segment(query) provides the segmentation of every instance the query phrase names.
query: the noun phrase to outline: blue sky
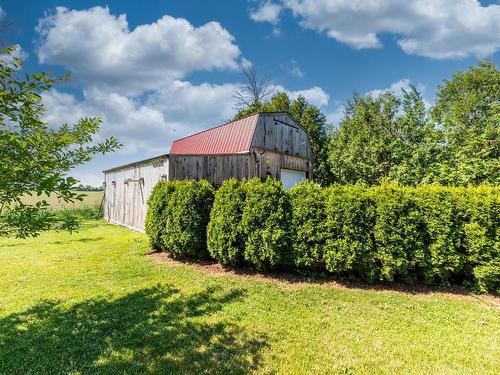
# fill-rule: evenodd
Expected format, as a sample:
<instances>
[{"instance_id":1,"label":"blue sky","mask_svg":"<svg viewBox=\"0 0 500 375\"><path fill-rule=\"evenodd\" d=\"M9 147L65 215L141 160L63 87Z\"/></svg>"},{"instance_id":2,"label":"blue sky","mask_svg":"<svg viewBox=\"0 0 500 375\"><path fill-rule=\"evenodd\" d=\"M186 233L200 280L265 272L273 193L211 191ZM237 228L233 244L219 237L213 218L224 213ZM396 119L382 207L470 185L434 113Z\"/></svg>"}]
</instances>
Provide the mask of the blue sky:
<instances>
[{"instance_id":1,"label":"blue sky","mask_svg":"<svg viewBox=\"0 0 500 375\"><path fill-rule=\"evenodd\" d=\"M345 102L355 90L362 94L387 89L397 91L412 83L421 89L426 100L432 103L437 86L455 71L463 70L486 57L500 64L500 6L497 1L453 0L430 0L370 2L359 0L215 0L123 1L2 1L0 15L9 27L2 37L7 43L20 45L26 71L72 72L72 81L44 95L47 122L53 126L75 121L84 116L99 116L103 118L102 138L114 134L125 146L115 154L97 157L94 161L75 170L73 174L85 184L100 185L102 169L168 152L172 140L228 120L235 113L232 92L242 79L236 66L242 61L250 61L262 75L269 77L277 89L287 90L292 97L301 94L320 107L334 125L338 123Z\"/></svg>"}]
</instances>

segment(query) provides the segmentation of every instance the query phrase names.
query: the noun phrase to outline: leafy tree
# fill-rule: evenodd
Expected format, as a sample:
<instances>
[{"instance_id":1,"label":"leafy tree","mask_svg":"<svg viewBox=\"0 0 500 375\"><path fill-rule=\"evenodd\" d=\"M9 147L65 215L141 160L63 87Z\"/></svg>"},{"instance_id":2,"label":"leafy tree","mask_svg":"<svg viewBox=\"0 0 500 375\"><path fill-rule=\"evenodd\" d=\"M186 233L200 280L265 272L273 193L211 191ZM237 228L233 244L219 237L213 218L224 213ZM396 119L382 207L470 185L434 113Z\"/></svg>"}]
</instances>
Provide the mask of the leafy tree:
<instances>
[{"instance_id":1,"label":"leafy tree","mask_svg":"<svg viewBox=\"0 0 500 375\"><path fill-rule=\"evenodd\" d=\"M440 182L455 185L479 184L483 182L498 184L500 180L500 71L490 61L483 61L465 72L456 72L451 79L444 82L437 92L437 100L431 111L432 119L441 127L444 138L444 149L443 160L440 166Z\"/></svg>"},{"instance_id":2,"label":"leafy tree","mask_svg":"<svg viewBox=\"0 0 500 375\"><path fill-rule=\"evenodd\" d=\"M371 185L379 184L383 179L391 179L399 181L405 184L415 184L427 181L432 174L433 165L439 153L438 140L438 134L428 121L422 96L414 86L407 91L398 96L388 91L378 96L360 96L355 93L352 99L347 104L344 116L339 128L332 135L328 159L335 182L346 184L351 183L363 183Z\"/></svg>"},{"instance_id":3,"label":"leafy tree","mask_svg":"<svg viewBox=\"0 0 500 375\"><path fill-rule=\"evenodd\" d=\"M71 169L88 161L96 154L115 150L120 144L112 137L100 143L94 143L94 135L99 131L101 120L97 118L84 118L74 125L63 124L59 129L52 128L42 119L44 111L41 99L41 93L51 88L61 80L44 73L37 73L19 78L22 62L13 55L15 48L1 49L0 63L0 236L14 235L21 238L38 235L41 231L53 228L74 229L78 224L75 218L67 216L58 216L53 213L45 197L53 195L66 202L81 200L85 196L74 191L78 180L66 176ZM25 198L34 194L40 196L39 201L33 204L26 203Z\"/></svg>"},{"instance_id":4,"label":"leafy tree","mask_svg":"<svg viewBox=\"0 0 500 375\"><path fill-rule=\"evenodd\" d=\"M287 112L301 124L308 133L310 142L311 150L315 163L313 173L315 180L325 185L331 183L331 174L330 169L327 164L327 156L328 134L329 124L327 123L326 116L321 112L319 108L307 102L302 95L293 100L284 92L276 92L268 102L258 101L237 113L235 119L244 117L254 113L263 112Z\"/></svg>"}]
</instances>

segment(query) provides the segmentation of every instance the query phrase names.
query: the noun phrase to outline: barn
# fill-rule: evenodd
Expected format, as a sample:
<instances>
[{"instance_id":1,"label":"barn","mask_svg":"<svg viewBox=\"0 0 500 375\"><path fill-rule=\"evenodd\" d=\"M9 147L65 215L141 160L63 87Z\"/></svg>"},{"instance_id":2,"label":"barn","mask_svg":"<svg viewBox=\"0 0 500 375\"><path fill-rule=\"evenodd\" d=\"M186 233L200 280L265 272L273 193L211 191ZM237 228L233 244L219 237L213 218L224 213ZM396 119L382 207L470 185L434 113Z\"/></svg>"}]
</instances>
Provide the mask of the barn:
<instances>
[{"instance_id":1,"label":"barn","mask_svg":"<svg viewBox=\"0 0 500 375\"><path fill-rule=\"evenodd\" d=\"M289 189L300 181L312 178L313 161L307 133L302 126L287 113L277 112L256 114L211 128L174 141L168 154L112 168L104 171L104 218L110 222L143 232L148 198L154 185L160 180L205 179L217 187L225 180L231 178L241 179L257 177L264 179L268 176L281 180L285 189Z\"/></svg>"}]
</instances>

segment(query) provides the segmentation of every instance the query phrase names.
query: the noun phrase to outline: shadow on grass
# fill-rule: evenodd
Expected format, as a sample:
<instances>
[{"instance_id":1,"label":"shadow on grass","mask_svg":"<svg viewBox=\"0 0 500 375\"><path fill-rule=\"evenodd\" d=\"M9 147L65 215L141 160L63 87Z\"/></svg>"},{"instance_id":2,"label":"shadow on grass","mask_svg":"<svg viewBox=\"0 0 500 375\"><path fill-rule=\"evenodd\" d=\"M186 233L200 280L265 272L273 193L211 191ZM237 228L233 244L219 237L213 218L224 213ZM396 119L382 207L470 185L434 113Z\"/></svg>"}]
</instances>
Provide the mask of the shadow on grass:
<instances>
[{"instance_id":1,"label":"shadow on grass","mask_svg":"<svg viewBox=\"0 0 500 375\"><path fill-rule=\"evenodd\" d=\"M225 293L218 289L210 288L202 292L186 296L171 287L158 286L137 291L115 300L101 299L90 300L68 307L54 301L43 302L24 312L12 314L0 319L0 373L11 374L42 373L76 373L89 374L144 373L243 374L258 369L260 361L260 350L266 346L266 337L257 335L251 336L232 322L223 321L215 315L224 307L244 298L244 291L236 290Z\"/></svg>"},{"instance_id":2,"label":"shadow on grass","mask_svg":"<svg viewBox=\"0 0 500 375\"><path fill-rule=\"evenodd\" d=\"M102 237L92 237L76 238L69 240L63 241L57 240L59 241L53 241L49 243L51 244L57 244L55 245L67 244L75 242L80 242L85 243L101 241L105 238L101 236Z\"/></svg>"}]
</instances>

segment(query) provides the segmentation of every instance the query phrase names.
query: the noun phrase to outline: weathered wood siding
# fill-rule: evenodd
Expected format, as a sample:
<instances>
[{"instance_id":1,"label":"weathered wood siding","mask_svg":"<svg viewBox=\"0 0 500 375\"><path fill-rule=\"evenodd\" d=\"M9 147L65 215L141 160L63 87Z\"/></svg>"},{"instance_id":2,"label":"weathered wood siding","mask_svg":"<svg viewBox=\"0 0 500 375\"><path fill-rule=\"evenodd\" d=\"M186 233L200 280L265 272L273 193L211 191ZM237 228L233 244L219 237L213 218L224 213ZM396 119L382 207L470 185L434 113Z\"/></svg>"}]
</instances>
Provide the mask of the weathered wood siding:
<instances>
[{"instance_id":1,"label":"weathered wood siding","mask_svg":"<svg viewBox=\"0 0 500 375\"><path fill-rule=\"evenodd\" d=\"M305 130L294 120L287 113L265 113L260 115L253 139L252 148L258 148L282 153L307 159L312 159L309 143L308 136Z\"/></svg>"},{"instance_id":2,"label":"weathered wood siding","mask_svg":"<svg viewBox=\"0 0 500 375\"><path fill-rule=\"evenodd\" d=\"M282 168L295 170L306 171L308 174L308 178L312 178L311 169L311 164L309 160L299 157L261 149L256 149L252 154L236 155L188 156L170 156L169 161L169 178L172 180L193 179L198 180L205 179L216 186L220 186L224 180L231 178L240 179L257 177L264 179L269 176L280 180L280 171Z\"/></svg>"},{"instance_id":3,"label":"weathered wood siding","mask_svg":"<svg viewBox=\"0 0 500 375\"><path fill-rule=\"evenodd\" d=\"M258 165L256 164L255 159L252 154L241 154L239 155L232 155L188 156L170 156L169 161L169 175L171 180L192 179L198 180L205 179L216 186L220 186L223 181L232 177L239 179L255 177L259 175Z\"/></svg>"},{"instance_id":4,"label":"weathered wood siding","mask_svg":"<svg viewBox=\"0 0 500 375\"><path fill-rule=\"evenodd\" d=\"M104 218L110 222L121 225L143 232L147 207L147 201L155 184L162 179L168 179L168 159L165 158L157 160L150 160L110 171L105 172Z\"/></svg>"}]
</instances>

